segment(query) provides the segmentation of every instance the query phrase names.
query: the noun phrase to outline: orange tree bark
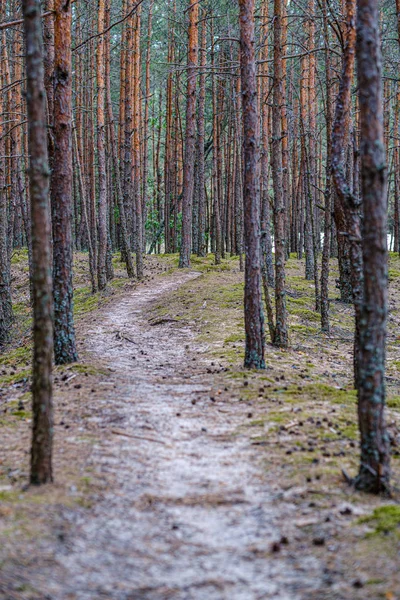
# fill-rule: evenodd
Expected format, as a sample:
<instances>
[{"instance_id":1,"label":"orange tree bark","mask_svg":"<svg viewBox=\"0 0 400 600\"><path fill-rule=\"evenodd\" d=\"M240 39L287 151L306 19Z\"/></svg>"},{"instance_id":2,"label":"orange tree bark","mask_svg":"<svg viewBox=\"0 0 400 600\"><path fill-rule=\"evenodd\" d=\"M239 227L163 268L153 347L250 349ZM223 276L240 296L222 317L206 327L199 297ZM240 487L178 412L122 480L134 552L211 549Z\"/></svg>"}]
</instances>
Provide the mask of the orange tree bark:
<instances>
[{"instance_id":1,"label":"orange tree bark","mask_svg":"<svg viewBox=\"0 0 400 600\"><path fill-rule=\"evenodd\" d=\"M73 315L72 260L72 188L73 182L72 159L72 72L71 49L71 26L72 16L70 0L55 0L54 5L55 10L54 33L55 46L54 51L54 93L53 138L54 144L51 187L53 230L53 275L54 297L54 348L56 364L66 364L77 360Z\"/></svg>"},{"instance_id":2,"label":"orange tree bark","mask_svg":"<svg viewBox=\"0 0 400 600\"><path fill-rule=\"evenodd\" d=\"M345 197L341 192L334 194L334 200L333 213L336 230L338 255L339 275L339 285L341 300L349 304L353 298L353 294L351 278L351 264L349 239L347 234L348 230L348 225L346 217ZM355 28L354 15L354 7L353 9L353 20L342 25L341 34L344 39L344 47L343 64L340 94L350 95L350 91L351 81L347 83L347 78L353 77L354 61ZM335 120L337 122L338 111L342 110L341 124L337 128L338 135L341 139L341 153L343 155L348 146L350 123L350 110L342 108L339 101L337 100ZM341 165L343 185L348 187L346 179L344 166ZM336 176L334 178L336 191L338 189L338 180ZM335 157L333 157L333 167L335 175ZM349 86L348 92L345 92L343 86ZM335 137L335 128L333 134L333 145ZM346 103L351 101L345 97ZM352 44L352 49L349 48L349 44ZM350 32L353 32L350 38L349 37ZM345 1L343 3L345 11ZM346 68L348 73L346 76Z\"/></svg>"},{"instance_id":3,"label":"orange tree bark","mask_svg":"<svg viewBox=\"0 0 400 600\"><path fill-rule=\"evenodd\" d=\"M32 241L33 321L33 337L34 349L32 378L32 409L33 415L30 481L34 484L42 484L52 481L53 407L52 402L52 365L53 343L51 278L51 252L50 245L51 231L49 197L49 170L47 144L46 106L44 80L43 53L43 45L41 23L41 9L39 0L23 0L22 5L23 9L26 51L28 138L30 161L29 176L31 203Z\"/></svg>"},{"instance_id":4,"label":"orange tree bark","mask_svg":"<svg viewBox=\"0 0 400 600\"><path fill-rule=\"evenodd\" d=\"M198 235L197 254L202 257L206 256L206 211L205 180L205 153L204 149L205 139L205 111L206 89L206 72L207 48L206 50L207 38L206 21L204 20L202 25L201 34L201 47L199 51L200 61L199 89L198 106L198 113L197 152L198 176L195 185L197 185L198 205Z\"/></svg>"},{"instance_id":5,"label":"orange tree bark","mask_svg":"<svg viewBox=\"0 0 400 600\"><path fill-rule=\"evenodd\" d=\"M212 214L210 231L211 235L211 251L215 250L215 264L220 264L221 260L221 238L222 234L221 229L220 206L221 201L219 193L220 189L218 179L219 126L218 113L218 103L217 84L216 77L212 76L212 103L213 125L212 135L213 139L212 184ZM213 72L215 68L215 47L216 43L214 37L214 15L211 25L211 39L212 43L211 60L211 65Z\"/></svg>"},{"instance_id":6,"label":"orange tree bark","mask_svg":"<svg viewBox=\"0 0 400 600\"><path fill-rule=\"evenodd\" d=\"M259 169L259 133L256 92L257 88L256 79L255 45L254 30L254 0L239 0L240 16L240 55L241 71L243 118L244 178L243 184L244 218L244 233L246 257L245 262L245 290L244 301L246 340L245 355L245 367L252 368L265 368L264 353L265 340L264 335L264 319L262 307L261 286L260 208Z\"/></svg>"},{"instance_id":7,"label":"orange tree bark","mask_svg":"<svg viewBox=\"0 0 400 600\"><path fill-rule=\"evenodd\" d=\"M172 247L171 236L170 220L172 200L172 180L171 171L172 149L172 108L173 86L173 75L170 71L167 78L166 95L166 112L164 166L164 189L165 193L164 206L164 224L165 252L169 253ZM169 21L168 28L168 51L167 62L172 63L174 59L174 29Z\"/></svg>"},{"instance_id":8,"label":"orange tree bark","mask_svg":"<svg viewBox=\"0 0 400 600\"><path fill-rule=\"evenodd\" d=\"M199 9L198 0L189 0L189 20L188 43L188 64L187 68L188 74L187 90L186 113L186 140L184 166L184 173L182 207L182 241L181 245L179 267L186 268L190 266L190 258L192 242L192 214L194 182L195 146L196 140L196 88L198 53L198 21Z\"/></svg>"},{"instance_id":9,"label":"orange tree bark","mask_svg":"<svg viewBox=\"0 0 400 600\"><path fill-rule=\"evenodd\" d=\"M120 236L122 253L126 266L128 277L133 278L135 273L129 242L129 235L127 225L127 220L122 188L121 173L118 157L117 138L115 131L115 122L111 94L111 87L108 82L106 89L106 99L110 138L109 142L111 153L116 199L119 212ZM119 107L122 108L122 102Z\"/></svg>"},{"instance_id":10,"label":"orange tree bark","mask_svg":"<svg viewBox=\"0 0 400 600\"><path fill-rule=\"evenodd\" d=\"M140 43L141 21L141 6L139 6L133 20L133 71L132 92L133 118L132 145L131 150L133 163L132 168L133 195L134 209L135 236L136 265L137 279L143 279L143 242L144 238L143 231L143 213L142 200L140 188L141 166L141 148L140 137L141 115L141 56Z\"/></svg>"},{"instance_id":11,"label":"orange tree bark","mask_svg":"<svg viewBox=\"0 0 400 600\"><path fill-rule=\"evenodd\" d=\"M386 345L387 295L387 201L386 196L387 176L383 134L382 79L382 62L379 29L379 0L357 0L357 42L356 46L360 119L361 180L364 215L362 245L364 282L362 307L360 323L359 381L358 400L359 423L361 436L361 455L359 475L356 480L356 488L375 493L388 491L390 484L389 440L384 420L385 396L385 349Z\"/></svg>"},{"instance_id":12,"label":"orange tree bark","mask_svg":"<svg viewBox=\"0 0 400 600\"><path fill-rule=\"evenodd\" d=\"M47 101L48 121L49 126L48 130L49 140L49 160L51 165L52 144L51 133L51 129L53 121L54 101L54 83L53 79L54 65L54 18L43 19L44 60L44 77ZM46 0L42 5L45 12L54 10L54 0Z\"/></svg>"},{"instance_id":13,"label":"orange tree bark","mask_svg":"<svg viewBox=\"0 0 400 600\"><path fill-rule=\"evenodd\" d=\"M7 246L7 222L8 216L7 212L6 175L5 164L6 160L5 135L5 127L1 122L4 118L5 113L3 103L3 96L0 92L0 347L6 343L9 339L10 328L12 321L12 304L10 284L10 264ZM0 90L6 83L1 71L0 70ZM5 33L2 40L5 46Z\"/></svg>"},{"instance_id":14,"label":"orange tree bark","mask_svg":"<svg viewBox=\"0 0 400 600\"><path fill-rule=\"evenodd\" d=\"M285 189L283 185L282 174L282 129L281 108L284 101L282 86L282 41L281 37L282 19L282 9L281 0L275 0L274 5L274 78L273 82L272 135L272 170L274 193L274 225L275 257L275 290L276 320L273 344L285 348L288 344L285 278L285 262L286 258L285 243L285 216L286 200L283 193Z\"/></svg>"},{"instance_id":15,"label":"orange tree bark","mask_svg":"<svg viewBox=\"0 0 400 600\"><path fill-rule=\"evenodd\" d=\"M268 79L269 75L268 62L268 1L265 0L262 5L262 40L260 80L261 129L261 220L262 236L261 241L263 260L263 277L271 287L275 285L272 249L271 222L271 215L269 193L269 166L268 168L269 154L268 150L269 144L269 108L267 99L268 91Z\"/></svg>"}]
</instances>

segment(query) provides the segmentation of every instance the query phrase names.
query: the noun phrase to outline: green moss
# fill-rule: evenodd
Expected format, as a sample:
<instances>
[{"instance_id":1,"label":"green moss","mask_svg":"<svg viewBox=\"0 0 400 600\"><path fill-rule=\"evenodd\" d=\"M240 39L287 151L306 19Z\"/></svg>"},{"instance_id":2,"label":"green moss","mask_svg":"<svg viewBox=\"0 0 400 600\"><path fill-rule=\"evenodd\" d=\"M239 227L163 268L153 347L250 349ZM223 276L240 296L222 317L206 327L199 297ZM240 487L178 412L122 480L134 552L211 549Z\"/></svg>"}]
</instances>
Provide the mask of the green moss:
<instances>
[{"instance_id":1,"label":"green moss","mask_svg":"<svg viewBox=\"0 0 400 600\"><path fill-rule=\"evenodd\" d=\"M112 260L112 265L113 263L114 267L119 268L120 266L125 264L125 262L122 257L122 255L121 253L117 253L113 255Z\"/></svg>"},{"instance_id":2,"label":"green moss","mask_svg":"<svg viewBox=\"0 0 400 600\"><path fill-rule=\"evenodd\" d=\"M358 427L355 423L354 425L349 425L345 427L345 428L341 430L343 435L344 436L349 439L353 440L357 440L359 438Z\"/></svg>"},{"instance_id":3,"label":"green moss","mask_svg":"<svg viewBox=\"0 0 400 600\"><path fill-rule=\"evenodd\" d=\"M193 255L191 257L191 267L196 270L204 273L211 272L230 271L232 267L232 259L226 259L222 260L220 264L215 264L215 259L214 255L210 255L204 258Z\"/></svg>"},{"instance_id":4,"label":"green moss","mask_svg":"<svg viewBox=\"0 0 400 600\"><path fill-rule=\"evenodd\" d=\"M212 356L218 358L222 358L231 365L238 362L238 361L242 362L244 355L244 348L224 348L223 350L219 349L212 352ZM205 341L210 340L210 335L204 335L199 337L199 339L203 339Z\"/></svg>"},{"instance_id":5,"label":"green moss","mask_svg":"<svg viewBox=\"0 0 400 600\"><path fill-rule=\"evenodd\" d=\"M307 294L311 296L311 294L313 290L314 284L311 282L305 279L304 276L299 276L293 275L295 276L289 276L288 279L289 286L295 288L296 290L301 291L307 292Z\"/></svg>"},{"instance_id":6,"label":"green moss","mask_svg":"<svg viewBox=\"0 0 400 600\"><path fill-rule=\"evenodd\" d=\"M310 321L317 322L319 322L321 318L320 314L311 310L298 308L299 309L291 309L290 314L298 316L303 319Z\"/></svg>"},{"instance_id":7,"label":"green moss","mask_svg":"<svg viewBox=\"0 0 400 600\"><path fill-rule=\"evenodd\" d=\"M13 304L13 308L14 316L30 316L31 312L31 310L29 306L26 302L14 302Z\"/></svg>"},{"instance_id":8,"label":"green moss","mask_svg":"<svg viewBox=\"0 0 400 600\"><path fill-rule=\"evenodd\" d=\"M396 409L400 410L400 396L392 396L394 397L389 397L387 401L387 406L392 409Z\"/></svg>"},{"instance_id":9,"label":"green moss","mask_svg":"<svg viewBox=\"0 0 400 600\"><path fill-rule=\"evenodd\" d=\"M392 280L396 279L400 277L400 271L393 269L389 269L388 273L389 279L389 281L394 281Z\"/></svg>"},{"instance_id":10,"label":"green moss","mask_svg":"<svg viewBox=\"0 0 400 600\"><path fill-rule=\"evenodd\" d=\"M31 370L23 370L25 371L20 371L13 374L5 375L1 376L0 379L0 386L7 385L11 385L20 381L26 380L26 381L30 378L31 374Z\"/></svg>"},{"instance_id":11,"label":"green moss","mask_svg":"<svg viewBox=\"0 0 400 600\"><path fill-rule=\"evenodd\" d=\"M128 282L129 281L127 278L123 277L114 277L114 278L110 283L110 287L115 289L119 289L124 287Z\"/></svg>"},{"instance_id":12,"label":"green moss","mask_svg":"<svg viewBox=\"0 0 400 600\"><path fill-rule=\"evenodd\" d=\"M268 418L265 419L265 421L270 421L276 423L282 423L287 420L290 416L291 415L286 412L271 412L268 414Z\"/></svg>"},{"instance_id":13,"label":"green moss","mask_svg":"<svg viewBox=\"0 0 400 600\"><path fill-rule=\"evenodd\" d=\"M383 534L396 533L399 538L400 536L400 505L387 505L376 508L370 516L362 517L359 521L359 523L365 523L374 525L374 530L373 534L379 535Z\"/></svg>"},{"instance_id":14,"label":"green moss","mask_svg":"<svg viewBox=\"0 0 400 600\"><path fill-rule=\"evenodd\" d=\"M25 345L5 353L0 356L0 366L25 366L30 363L32 355L32 350L30 346Z\"/></svg>"},{"instance_id":15,"label":"green moss","mask_svg":"<svg viewBox=\"0 0 400 600\"><path fill-rule=\"evenodd\" d=\"M313 383L308 385L300 386L292 385L286 388L279 389L274 393L282 394L285 398L285 402L297 403L300 401L307 401L311 400L316 401L325 401L334 404L351 405L356 402L356 391L340 389L321 383Z\"/></svg>"},{"instance_id":16,"label":"green moss","mask_svg":"<svg viewBox=\"0 0 400 600\"><path fill-rule=\"evenodd\" d=\"M14 265L20 265L24 263L28 263L28 252L27 248L21 248L14 251L11 258L11 264Z\"/></svg>"},{"instance_id":17,"label":"green moss","mask_svg":"<svg viewBox=\"0 0 400 600\"><path fill-rule=\"evenodd\" d=\"M4 502L11 503L17 502L19 499L20 494L17 492L12 490L8 491L9 490L3 490L5 491L0 491L0 502Z\"/></svg>"},{"instance_id":18,"label":"green moss","mask_svg":"<svg viewBox=\"0 0 400 600\"><path fill-rule=\"evenodd\" d=\"M15 410L17 411L12 411L12 415L21 419L27 419L31 417L31 412L29 412L22 410Z\"/></svg>"},{"instance_id":19,"label":"green moss","mask_svg":"<svg viewBox=\"0 0 400 600\"><path fill-rule=\"evenodd\" d=\"M294 314L293 310L290 307L291 304L293 304L301 306L305 306L310 303L309 299L304 297L296 298L290 297L292 296L287 296L287 300L289 307L289 311L293 314Z\"/></svg>"},{"instance_id":20,"label":"green moss","mask_svg":"<svg viewBox=\"0 0 400 600\"><path fill-rule=\"evenodd\" d=\"M250 421L248 424L251 427L257 427L264 426L268 419L269 418L265 417L263 418L262 418Z\"/></svg>"},{"instance_id":21,"label":"green moss","mask_svg":"<svg viewBox=\"0 0 400 600\"><path fill-rule=\"evenodd\" d=\"M239 306L243 302L244 284L240 283L241 284L232 284L228 286L224 286L217 289L213 292L212 300L216 302L220 306L224 308L230 308L234 305L238 304Z\"/></svg>"},{"instance_id":22,"label":"green moss","mask_svg":"<svg viewBox=\"0 0 400 600\"><path fill-rule=\"evenodd\" d=\"M99 294L92 294L90 287L82 287L75 290L74 295L74 313L77 317L85 314L94 310L98 307L99 303Z\"/></svg>"},{"instance_id":23,"label":"green moss","mask_svg":"<svg viewBox=\"0 0 400 600\"><path fill-rule=\"evenodd\" d=\"M107 374L108 372L104 369L100 369L92 365L79 363L75 363L77 364L72 365L69 370L76 373L83 374L92 375L94 376L100 374Z\"/></svg>"},{"instance_id":24,"label":"green moss","mask_svg":"<svg viewBox=\"0 0 400 600\"><path fill-rule=\"evenodd\" d=\"M319 333L319 329L314 327L304 326L306 325L293 324L295 325L291 325L290 329L298 333L300 333L310 335L314 335Z\"/></svg>"},{"instance_id":25,"label":"green moss","mask_svg":"<svg viewBox=\"0 0 400 600\"><path fill-rule=\"evenodd\" d=\"M239 334L233 334L228 337L224 340L224 343L231 343L244 342L245 335L243 333Z\"/></svg>"}]
</instances>

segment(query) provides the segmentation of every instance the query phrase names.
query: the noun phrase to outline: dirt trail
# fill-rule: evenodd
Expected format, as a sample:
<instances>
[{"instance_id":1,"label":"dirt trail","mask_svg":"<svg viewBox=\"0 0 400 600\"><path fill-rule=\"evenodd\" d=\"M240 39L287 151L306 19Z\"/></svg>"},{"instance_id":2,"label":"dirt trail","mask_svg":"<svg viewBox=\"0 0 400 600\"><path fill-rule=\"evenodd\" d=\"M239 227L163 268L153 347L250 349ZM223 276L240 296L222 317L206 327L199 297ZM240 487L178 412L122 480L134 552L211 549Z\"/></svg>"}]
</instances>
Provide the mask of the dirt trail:
<instances>
[{"instance_id":1,"label":"dirt trail","mask_svg":"<svg viewBox=\"0 0 400 600\"><path fill-rule=\"evenodd\" d=\"M264 481L261 460L245 435L237 435L237 429L246 419L246 407L237 402L231 404L228 390L217 396L218 376L210 372L210 362L202 353L189 326L173 323L149 324L149 308L179 286L198 275L192 272L160 277L104 308L85 334L85 347L97 363L112 367L113 373L104 386L107 405L102 414L104 431L111 427L114 433L99 440L92 458L96 471L115 484L108 488L102 500L86 513L71 513L70 534L54 555L59 567L42 574L48 597L55 600L165 600L250 600L263 599L294 600L313 597L324 598L322 594L313 595L321 583L318 563L306 555L283 556L271 554L271 544L285 533L285 520L296 508L287 503L283 507ZM37 589L43 589L39 581L31 581Z\"/></svg>"}]
</instances>

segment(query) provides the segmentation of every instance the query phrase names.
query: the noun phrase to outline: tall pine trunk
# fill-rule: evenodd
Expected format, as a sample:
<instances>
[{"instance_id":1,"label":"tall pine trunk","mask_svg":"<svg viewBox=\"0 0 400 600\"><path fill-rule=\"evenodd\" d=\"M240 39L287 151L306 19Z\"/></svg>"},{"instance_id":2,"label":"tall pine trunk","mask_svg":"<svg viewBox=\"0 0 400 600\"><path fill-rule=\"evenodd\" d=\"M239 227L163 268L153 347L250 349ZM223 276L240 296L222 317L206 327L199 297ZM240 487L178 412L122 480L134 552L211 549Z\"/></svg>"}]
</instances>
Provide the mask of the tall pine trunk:
<instances>
[{"instance_id":1,"label":"tall pine trunk","mask_svg":"<svg viewBox=\"0 0 400 600\"><path fill-rule=\"evenodd\" d=\"M100 35L97 40L96 63L97 85L97 151L98 173L98 262L97 266L98 284L99 291L105 289L107 282L106 260L107 250L107 178L106 163L105 140L105 65L104 36ZM98 0L98 33L102 32L104 28L105 14L105 7L104 0Z\"/></svg>"},{"instance_id":2,"label":"tall pine trunk","mask_svg":"<svg viewBox=\"0 0 400 600\"><path fill-rule=\"evenodd\" d=\"M5 127L2 123L4 111L3 102L3 95L0 91L0 348L10 339L10 328L13 316L10 283L10 266L9 255L7 245L8 236L7 227L7 197L6 172L5 167L6 163L5 138ZM2 78L0 72L0 90L5 86L5 78ZM2 41L5 43L5 33Z\"/></svg>"},{"instance_id":3,"label":"tall pine trunk","mask_svg":"<svg viewBox=\"0 0 400 600\"><path fill-rule=\"evenodd\" d=\"M282 12L281 0L275 0L274 5L274 69L272 123L273 129L272 134L272 170L274 193L274 231L275 253L275 292L276 314L275 333L273 343L280 347L286 347L288 343L285 277L285 262L286 258L285 245L285 216L286 200L283 194L284 190L282 176L282 134L281 107L284 101L282 90L282 44L281 40Z\"/></svg>"},{"instance_id":4,"label":"tall pine trunk","mask_svg":"<svg viewBox=\"0 0 400 600\"><path fill-rule=\"evenodd\" d=\"M385 400L385 366L386 330L388 295L387 286L388 277L387 268L387 203L386 194L387 176L383 132L382 77L382 62L379 29L379 0L358 0L357 29L357 43L356 47L360 117L360 143L362 196L364 208L364 214L362 244L364 284L360 328L358 411L361 437L361 455L359 475L356 480L356 488L375 493L388 491L390 484L390 446L384 418Z\"/></svg>"},{"instance_id":5,"label":"tall pine trunk","mask_svg":"<svg viewBox=\"0 0 400 600\"><path fill-rule=\"evenodd\" d=\"M26 48L27 99L28 123L28 141L30 160L29 178L31 201L33 303L33 340L34 348L32 378L32 410L33 416L30 479L31 484L44 484L52 481L53 405L52 400L52 366L53 344L51 270L51 251L50 246L51 232L49 194L49 172L47 140L46 106L44 82L43 51L41 20L41 8L39 0L22 0Z\"/></svg>"},{"instance_id":6,"label":"tall pine trunk","mask_svg":"<svg viewBox=\"0 0 400 600\"><path fill-rule=\"evenodd\" d=\"M264 352L265 348L264 325L261 290L261 257L260 234L260 215L259 162L259 130L256 93L257 89L256 77L254 14L254 0L239 0L240 14L240 53L243 115L244 178L243 187L244 214L245 264L245 294L244 298L246 341L245 354L245 367L258 369L265 368Z\"/></svg>"},{"instance_id":7,"label":"tall pine trunk","mask_svg":"<svg viewBox=\"0 0 400 600\"><path fill-rule=\"evenodd\" d=\"M190 258L192 243L192 212L193 202L194 180L195 147L196 139L196 88L198 53L198 19L199 9L198 0L189 0L189 21L188 44L188 65L187 69L188 73L186 107L186 140L184 166L183 180L182 219L182 239L179 266L187 269L190 265Z\"/></svg>"},{"instance_id":8,"label":"tall pine trunk","mask_svg":"<svg viewBox=\"0 0 400 600\"><path fill-rule=\"evenodd\" d=\"M77 360L73 314L73 298L72 275L73 264L72 247L72 191L73 181L72 158L72 79L71 34L72 11L71 4L63 0L55 0L54 42L54 100L53 129L54 149L53 153L51 187L53 231L53 282L54 304L54 350L56 364L67 364Z\"/></svg>"}]
</instances>

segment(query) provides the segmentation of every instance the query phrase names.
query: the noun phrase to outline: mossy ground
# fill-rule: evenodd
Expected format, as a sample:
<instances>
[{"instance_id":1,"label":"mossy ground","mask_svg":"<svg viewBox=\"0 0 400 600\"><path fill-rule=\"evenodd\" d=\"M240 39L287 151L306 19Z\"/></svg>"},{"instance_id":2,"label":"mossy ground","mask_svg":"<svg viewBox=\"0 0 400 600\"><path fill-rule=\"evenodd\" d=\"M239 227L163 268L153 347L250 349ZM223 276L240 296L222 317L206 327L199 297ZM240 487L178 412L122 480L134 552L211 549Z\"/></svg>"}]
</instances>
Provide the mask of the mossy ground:
<instances>
[{"instance_id":1,"label":"mossy ground","mask_svg":"<svg viewBox=\"0 0 400 600\"><path fill-rule=\"evenodd\" d=\"M400 505L389 504L391 505L381 506L375 509L372 514L369 515L360 519L360 523L366 523L371 525L372 529L370 535L386 535L394 534L399 541L400 537Z\"/></svg>"},{"instance_id":2,"label":"mossy ground","mask_svg":"<svg viewBox=\"0 0 400 600\"><path fill-rule=\"evenodd\" d=\"M287 306L289 315L290 347L286 350L277 349L268 343L266 350L266 370L262 372L248 371L243 368L244 349L243 278L237 258L225 259L219 272L198 268L199 259L192 263L193 269L201 271L202 275L170 295L167 302L154 307L154 316L161 310L164 318L191 323L210 360L210 372L219 373L221 389L229 389L233 402L240 402L248 407L247 418L237 434L249 437L265 456L265 468L272 483L279 482L278 487L290 490L290 496L302 512L305 506L321 505L332 516L340 502L350 504L349 515L360 511L366 514L365 522L339 516L342 522L335 532L327 534L333 543L343 544L342 560L368 573L368 598L383 598L395 588L388 586L388 578L396 571L395 562L400 551L400 537L393 540L396 550L386 542L380 522L386 522L387 510L382 500L354 493L344 480L341 469L352 475L357 473L359 440L356 409L356 398L352 378L353 308L339 301L335 281L338 275L336 262L332 261L330 288L331 331L329 335L322 333L319 314L315 311L314 284L304 279L304 263L292 256L287 264ZM388 425L392 441L392 456L394 499L400 500L396 490L400 489L400 389L399 385L400 357L399 317L400 309L400 259L395 255L390 255L390 307L388 341ZM374 555L379 550L387 559L386 576L380 577L374 565ZM390 524L398 525L398 506L389 509ZM367 523L375 527L377 533L373 544L367 538L368 530ZM310 537L320 525L308 527ZM394 584L400 592L400 580L396 576ZM354 598L365 598L361 593L354 592ZM314 550L321 555L327 550Z\"/></svg>"},{"instance_id":3,"label":"mossy ground","mask_svg":"<svg viewBox=\"0 0 400 600\"><path fill-rule=\"evenodd\" d=\"M365 589L354 589L353 599L384 598L400 589L400 581L397 566L399 551L397 491L400 481L399 441L400 403L399 375L400 367L400 260L394 254L390 258L390 307L388 341L388 422L393 444L393 479L395 487L394 503L357 494L343 481L342 469L355 475L358 462L358 437L355 394L352 387L352 308L339 302L336 288L337 266L332 262L330 294L331 308L331 334L321 333L318 314L315 310L314 284L304 280L304 263L292 256L287 264L290 347L284 351L267 344L265 372L247 371L243 368L244 343L243 278L237 257L229 257L216 266L212 255L203 260L193 257L192 268L202 274L156 303L148 316L150 322L160 317L190 325L208 359L216 394L225 389L231 403L242 403L246 417L235 434L257 449L264 461L266 479L278 502L283 498L297 506L299 541L295 534L289 551L316 553L333 571L340 562L340 569L349 574L366 571ZM17 251L13 256L15 312L14 343L0 358L0 428L6 453L0 464L0 533L2 537L33 536L43 527L43 504L54 517L59 507L75 506L80 510L89 509L103 483L91 477L89 455L99 433L94 422L104 397L98 383L107 381L107 372L96 365L85 362L55 370L57 419L55 424L57 484L50 490L20 490L28 475L30 430L30 311L28 301L26 251ZM78 329L99 308L138 285L126 278L118 256L114 258L116 277L105 293L92 295L88 286L87 256L79 254L75 256L75 314ZM160 274L170 274L178 268L177 254L147 260L147 281ZM82 419L93 419L93 428L83 436L78 433ZM326 545L312 546L322 530Z\"/></svg>"}]
</instances>

